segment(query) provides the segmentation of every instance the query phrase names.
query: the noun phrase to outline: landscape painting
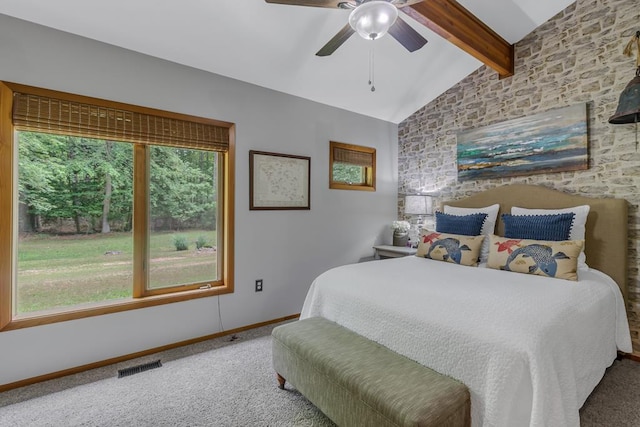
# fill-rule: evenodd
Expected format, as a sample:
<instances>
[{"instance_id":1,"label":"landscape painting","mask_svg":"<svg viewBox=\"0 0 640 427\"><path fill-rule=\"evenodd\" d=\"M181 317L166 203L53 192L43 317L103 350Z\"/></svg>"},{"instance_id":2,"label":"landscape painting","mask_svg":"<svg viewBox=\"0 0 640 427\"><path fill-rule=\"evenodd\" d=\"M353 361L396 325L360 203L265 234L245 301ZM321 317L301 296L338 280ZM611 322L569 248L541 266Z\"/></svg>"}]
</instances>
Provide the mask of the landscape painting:
<instances>
[{"instance_id":1,"label":"landscape painting","mask_svg":"<svg viewBox=\"0 0 640 427\"><path fill-rule=\"evenodd\" d=\"M516 176L588 169L588 152L586 110L586 103L550 110L545 112L458 133L457 138L458 181L463 181Z\"/></svg>"}]
</instances>

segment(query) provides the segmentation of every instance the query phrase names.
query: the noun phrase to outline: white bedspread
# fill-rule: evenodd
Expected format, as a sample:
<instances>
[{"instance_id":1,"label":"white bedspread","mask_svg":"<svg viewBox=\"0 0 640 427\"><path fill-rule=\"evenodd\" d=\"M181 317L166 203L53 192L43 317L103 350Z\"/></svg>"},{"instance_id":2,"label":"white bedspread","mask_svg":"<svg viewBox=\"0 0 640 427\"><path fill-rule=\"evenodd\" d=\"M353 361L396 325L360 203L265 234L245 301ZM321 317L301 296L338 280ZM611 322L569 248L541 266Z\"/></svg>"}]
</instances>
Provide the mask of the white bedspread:
<instances>
[{"instance_id":1,"label":"white bedspread","mask_svg":"<svg viewBox=\"0 0 640 427\"><path fill-rule=\"evenodd\" d=\"M471 393L472 421L474 426L547 426L552 427L579 426L579 409L616 357L616 350L631 352L630 334L621 293L615 282L603 273L593 270L580 271L577 282L482 268L468 267L414 257L407 257L337 267L322 274L314 281L305 300L301 318L320 316L329 319L441 373L454 377L466 384Z\"/></svg>"}]
</instances>

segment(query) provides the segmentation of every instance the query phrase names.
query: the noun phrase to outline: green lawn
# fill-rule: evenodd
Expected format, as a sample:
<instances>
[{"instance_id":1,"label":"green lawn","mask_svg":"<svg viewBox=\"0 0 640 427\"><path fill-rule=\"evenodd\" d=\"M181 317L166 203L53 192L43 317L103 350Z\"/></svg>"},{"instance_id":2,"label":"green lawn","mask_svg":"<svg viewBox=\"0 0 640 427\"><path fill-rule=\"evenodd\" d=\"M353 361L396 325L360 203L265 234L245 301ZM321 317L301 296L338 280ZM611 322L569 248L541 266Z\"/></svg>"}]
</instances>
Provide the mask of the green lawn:
<instances>
[{"instance_id":1,"label":"green lawn","mask_svg":"<svg viewBox=\"0 0 640 427\"><path fill-rule=\"evenodd\" d=\"M132 297L132 273L133 241L131 233L110 233L105 235L97 234L87 235L55 236L36 234L21 237L18 245L17 298L18 314L88 303ZM208 245L216 246L216 231L190 230L192 231L152 233L150 237L151 258L149 275L151 288L213 280L216 276L216 253L213 249L196 250L196 240L201 236L205 237ZM177 235L187 238L189 246L187 251L177 251L172 240Z\"/></svg>"}]
</instances>

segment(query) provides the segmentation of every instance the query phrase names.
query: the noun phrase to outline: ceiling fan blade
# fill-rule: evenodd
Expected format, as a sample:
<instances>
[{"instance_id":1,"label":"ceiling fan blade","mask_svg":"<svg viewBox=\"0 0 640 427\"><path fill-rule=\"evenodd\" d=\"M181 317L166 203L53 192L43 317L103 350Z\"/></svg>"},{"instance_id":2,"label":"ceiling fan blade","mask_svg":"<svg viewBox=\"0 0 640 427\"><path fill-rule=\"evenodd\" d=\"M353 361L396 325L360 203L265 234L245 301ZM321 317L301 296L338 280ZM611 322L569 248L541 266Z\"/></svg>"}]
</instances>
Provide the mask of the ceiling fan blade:
<instances>
[{"instance_id":1,"label":"ceiling fan blade","mask_svg":"<svg viewBox=\"0 0 640 427\"><path fill-rule=\"evenodd\" d=\"M316 56L329 56L339 47L355 32L348 23L337 33L337 34L316 53Z\"/></svg>"},{"instance_id":2,"label":"ceiling fan blade","mask_svg":"<svg viewBox=\"0 0 640 427\"><path fill-rule=\"evenodd\" d=\"M427 40L402 19L398 17L394 25L389 28L388 33L401 44L410 52L414 52L424 46L427 42Z\"/></svg>"},{"instance_id":3,"label":"ceiling fan blade","mask_svg":"<svg viewBox=\"0 0 640 427\"><path fill-rule=\"evenodd\" d=\"M362 2L359 0L264 0L268 3L305 6L332 8L339 8L352 9ZM391 2L399 8L422 2L424 0L396 0Z\"/></svg>"},{"instance_id":4,"label":"ceiling fan blade","mask_svg":"<svg viewBox=\"0 0 640 427\"><path fill-rule=\"evenodd\" d=\"M271 3L289 5L308 6L315 7L336 8L340 8L339 4L347 2L345 0L264 0L268 3Z\"/></svg>"}]
</instances>

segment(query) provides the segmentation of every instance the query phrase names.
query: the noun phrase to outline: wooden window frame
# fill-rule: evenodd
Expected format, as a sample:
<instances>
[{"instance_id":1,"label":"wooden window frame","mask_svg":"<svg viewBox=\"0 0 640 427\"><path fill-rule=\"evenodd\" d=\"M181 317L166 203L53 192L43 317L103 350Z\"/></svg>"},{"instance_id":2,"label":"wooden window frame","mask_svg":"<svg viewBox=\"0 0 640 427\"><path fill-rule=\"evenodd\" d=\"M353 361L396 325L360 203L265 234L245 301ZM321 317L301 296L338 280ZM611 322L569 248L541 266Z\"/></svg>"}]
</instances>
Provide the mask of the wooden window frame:
<instances>
[{"instance_id":1,"label":"wooden window frame","mask_svg":"<svg viewBox=\"0 0 640 427\"><path fill-rule=\"evenodd\" d=\"M376 191L376 150L375 148L363 146L332 141L330 141L329 160L329 188L332 189L351 190L364 191ZM365 167L365 184L350 184L343 182L333 180L334 154L336 148L339 149L353 151L360 153L365 153L371 156L372 160L372 165L368 167Z\"/></svg>"},{"instance_id":2,"label":"wooden window frame","mask_svg":"<svg viewBox=\"0 0 640 427\"><path fill-rule=\"evenodd\" d=\"M0 81L0 219L0 253L9 255L0 257L0 331L5 331L125 311L229 293L234 292L234 218L235 168L235 125L231 123L104 100ZM84 102L109 108L122 109L169 119L179 120L217 127L228 133L228 147L226 151L218 151L218 188L221 192L218 225L223 234L220 239L222 250L219 281L201 283L151 290L147 289L146 255L148 251L147 236L147 213L148 187L147 182L142 180L142 174L134 172L134 186L138 186L135 195L143 194L142 200L134 199L134 220L139 226L134 228L133 237L135 247L144 249L134 252L134 267L133 296L129 299L101 302L87 306L58 309L26 316L15 317L13 310L13 290L15 278L14 266L17 248L14 238L18 206L15 191L17 179L17 161L16 130L13 123L13 108L14 92L28 93L77 102ZM134 168L146 168L149 148L141 141L134 144ZM213 286L201 289L203 283Z\"/></svg>"}]
</instances>

